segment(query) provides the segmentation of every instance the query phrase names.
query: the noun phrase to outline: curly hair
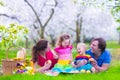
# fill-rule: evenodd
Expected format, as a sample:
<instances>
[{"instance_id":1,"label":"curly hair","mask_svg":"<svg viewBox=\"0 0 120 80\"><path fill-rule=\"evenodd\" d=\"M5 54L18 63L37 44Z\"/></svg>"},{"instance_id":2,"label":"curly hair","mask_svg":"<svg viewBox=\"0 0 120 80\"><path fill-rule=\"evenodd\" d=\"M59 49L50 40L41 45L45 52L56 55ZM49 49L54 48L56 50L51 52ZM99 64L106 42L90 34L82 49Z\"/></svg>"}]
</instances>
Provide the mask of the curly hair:
<instances>
[{"instance_id":1,"label":"curly hair","mask_svg":"<svg viewBox=\"0 0 120 80\"><path fill-rule=\"evenodd\" d=\"M62 42L65 40L70 39L70 35L66 34L62 34L61 37L60 35L56 43L56 46L62 46Z\"/></svg>"}]
</instances>

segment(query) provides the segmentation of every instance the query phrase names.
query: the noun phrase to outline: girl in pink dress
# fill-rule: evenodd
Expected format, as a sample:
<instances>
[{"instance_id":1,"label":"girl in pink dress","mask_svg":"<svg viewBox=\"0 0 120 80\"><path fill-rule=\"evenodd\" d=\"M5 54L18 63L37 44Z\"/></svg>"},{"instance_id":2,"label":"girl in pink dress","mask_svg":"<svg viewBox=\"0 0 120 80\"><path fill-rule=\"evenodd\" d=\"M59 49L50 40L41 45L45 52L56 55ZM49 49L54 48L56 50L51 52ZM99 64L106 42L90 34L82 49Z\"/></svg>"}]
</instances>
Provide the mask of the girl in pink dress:
<instances>
[{"instance_id":1,"label":"girl in pink dress","mask_svg":"<svg viewBox=\"0 0 120 80\"><path fill-rule=\"evenodd\" d=\"M34 47L33 45L32 54L32 60L34 64L35 73L36 72L38 72L43 73L48 70L52 68L53 66L54 68L55 63L56 65L57 60L54 55L54 53L50 50L49 45L47 40L42 39L38 41ZM39 68L37 68L37 65L41 67Z\"/></svg>"},{"instance_id":2,"label":"girl in pink dress","mask_svg":"<svg viewBox=\"0 0 120 80\"><path fill-rule=\"evenodd\" d=\"M71 64L70 64L72 60L72 46L70 42L70 36L68 34L64 34L62 35L61 35L57 41L57 43L55 49L54 49L56 53L58 56L58 61L56 65L55 65L53 69L52 67L51 73L47 73L47 75L56 76L61 72L64 72L71 73L72 68L73 68Z\"/></svg>"}]
</instances>

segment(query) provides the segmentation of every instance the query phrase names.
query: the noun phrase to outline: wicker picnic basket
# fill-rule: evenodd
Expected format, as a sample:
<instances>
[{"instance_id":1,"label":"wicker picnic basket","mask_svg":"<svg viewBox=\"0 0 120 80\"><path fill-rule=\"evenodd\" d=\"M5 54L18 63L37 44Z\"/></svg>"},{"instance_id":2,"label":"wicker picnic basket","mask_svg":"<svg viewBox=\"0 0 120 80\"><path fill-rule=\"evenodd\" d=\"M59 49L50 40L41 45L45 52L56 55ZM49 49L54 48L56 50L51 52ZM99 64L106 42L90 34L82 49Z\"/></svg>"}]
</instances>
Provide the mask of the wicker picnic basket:
<instances>
[{"instance_id":1,"label":"wicker picnic basket","mask_svg":"<svg viewBox=\"0 0 120 80\"><path fill-rule=\"evenodd\" d=\"M2 60L2 66L3 74L5 75L9 74L13 74L13 72L16 68L17 63L24 63L26 61L24 60L14 60L8 59L10 60Z\"/></svg>"},{"instance_id":2,"label":"wicker picnic basket","mask_svg":"<svg viewBox=\"0 0 120 80\"><path fill-rule=\"evenodd\" d=\"M6 59L2 60L2 66L3 74L5 75L9 74L13 74L13 72L16 68L17 63L24 63L25 61L25 57L24 59L16 58L12 59L8 59L8 52L6 52Z\"/></svg>"}]
</instances>

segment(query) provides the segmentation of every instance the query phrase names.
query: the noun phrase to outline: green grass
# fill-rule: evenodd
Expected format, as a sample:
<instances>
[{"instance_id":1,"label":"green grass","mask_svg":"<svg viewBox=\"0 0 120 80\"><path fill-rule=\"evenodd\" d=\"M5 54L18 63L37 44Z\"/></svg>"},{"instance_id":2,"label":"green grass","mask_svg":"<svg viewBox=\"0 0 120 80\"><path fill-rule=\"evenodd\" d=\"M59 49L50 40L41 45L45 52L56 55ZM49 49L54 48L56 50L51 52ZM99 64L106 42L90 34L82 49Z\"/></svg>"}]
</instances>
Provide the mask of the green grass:
<instances>
[{"instance_id":1,"label":"green grass","mask_svg":"<svg viewBox=\"0 0 120 80\"><path fill-rule=\"evenodd\" d=\"M59 76L55 77L51 76L47 76L43 74L36 73L35 75L21 74L14 75L2 76L1 75L0 80L119 80L120 70L120 65L115 66L111 67L110 68L108 71L94 74L81 74L83 73L79 74L81 73L77 74L60 74Z\"/></svg>"},{"instance_id":2,"label":"green grass","mask_svg":"<svg viewBox=\"0 0 120 80\"><path fill-rule=\"evenodd\" d=\"M114 49L120 48L120 43L119 45L117 41L107 41L107 48Z\"/></svg>"},{"instance_id":3,"label":"green grass","mask_svg":"<svg viewBox=\"0 0 120 80\"><path fill-rule=\"evenodd\" d=\"M116 44L118 43L114 41L108 41L107 44L107 48L110 49L110 50L112 54L112 60L111 64L109 68L106 72L102 72L94 74L62 74L62 73L58 76L57 77L47 76L43 74L37 73L35 75L23 74L7 75L8 76L3 75L5 76L0 76L0 80L119 80L120 70L120 45ZM9 54L9 58L13 58L16 57L17 50L10 50ZM0 60L5 58L5 50L0 50ZM31 58L30 56L31 50L27 50L27 58ZM77 55L76 54L76 51L73 50L73 56Z\"/></svg>"},{"instance_id":4,"label":"green grass","mask_svg":"<svg viewBox=\"0 0 120 80\"><path fill-rule=\"evenodd\" d=\"M0 50L0 63L1 65L1 60L6 58L6 50ZM16 57L17 50L10 50L8 56L10 58Z\"/></svg>"}]
</instances>

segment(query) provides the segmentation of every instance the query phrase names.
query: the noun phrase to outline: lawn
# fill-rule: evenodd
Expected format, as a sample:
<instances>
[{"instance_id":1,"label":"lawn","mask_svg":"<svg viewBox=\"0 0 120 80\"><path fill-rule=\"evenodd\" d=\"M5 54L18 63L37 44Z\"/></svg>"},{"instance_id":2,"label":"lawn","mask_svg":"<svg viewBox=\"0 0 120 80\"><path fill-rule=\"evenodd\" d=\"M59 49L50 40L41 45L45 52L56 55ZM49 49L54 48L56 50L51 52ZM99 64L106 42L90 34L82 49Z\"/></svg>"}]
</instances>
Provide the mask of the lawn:
<instances>
[{"instance_id":1,"label":"lawn","mask_svg":"<svg viewBox=\"0 0 120 80\"><path fill-rule=\"evenodd\" d=\"M38 73L34 75L22 74L16 75L2 76L1 75L0 80L75 80L73 79L78 80L119 80L120 70L120 65L116 65L118 66L114 66L110 67L110 69L108 71L94 74L61 74L58 76L57 77L47 76L43 74L40 74Z\"/></svg>"},{"instance_id":2,"label":"lawn","mask_svg":"<svg viewBox=\"0 0 120 80\"><path fill-rule=\"evenodd\" d=\"M7 75L8 76L3 75L5 76L1 75L0 78L0 80L51 80L49 79L54 80L75 80L73 79L78 80L119 80L120 70L120 45L116 44L118 43L114 41L110 42L107 42L107 47L108 45L107 49L109 49L112 55L112 61L108 70L109 71L103 72L102 72L94 74L81 74L83 73L75 74L66 74L64 73L63 75L63 73L56 77L49 76L43 75L45 74L36 73L35 75L23 74ZM16 54L17 50L11 50L9 53L9 58L12 58L16 56ZM0 60L5 58L5 50L0 50ZM30 52L31 54L30 50L27 50L27 58L30 59L30 54L31 56ZM73 54L75 55L76 54L75 50ZM1 61L0 63L1 65Z\"/></svg>"}]
</instances>

